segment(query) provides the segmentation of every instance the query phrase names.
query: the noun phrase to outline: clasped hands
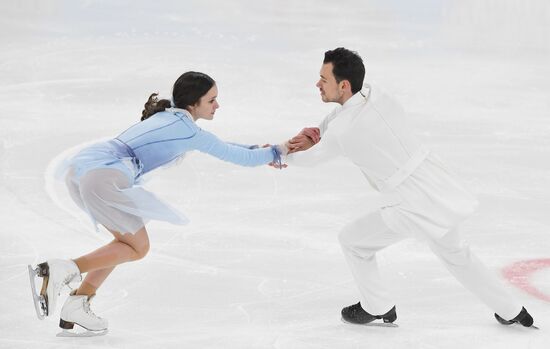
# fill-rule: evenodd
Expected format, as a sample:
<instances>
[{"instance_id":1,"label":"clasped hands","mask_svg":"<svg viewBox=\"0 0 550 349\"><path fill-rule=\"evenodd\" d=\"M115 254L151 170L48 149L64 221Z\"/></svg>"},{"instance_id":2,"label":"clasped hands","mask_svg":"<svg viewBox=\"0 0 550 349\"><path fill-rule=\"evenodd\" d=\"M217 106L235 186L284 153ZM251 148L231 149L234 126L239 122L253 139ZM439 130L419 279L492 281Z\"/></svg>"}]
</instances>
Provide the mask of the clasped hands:
<instances>
[{"instance_id":1,"label":"clasped hands","mask_svg":"<svg viewBox=\"0 0 550 349\"><path fill-rule=\"evenodd\" d=\"M306 150L310 148L320 141L320 129L316 127L311 127L302 129L298 134L289 140L284 143L284 145L287 149L289 154L297 152ZM285 168L289 165L283 164L279 165L272 162L268 165L277 168ZM270 144L266 144L262 147L267 147L271 146Z\"/></svg>"}]
</instances>

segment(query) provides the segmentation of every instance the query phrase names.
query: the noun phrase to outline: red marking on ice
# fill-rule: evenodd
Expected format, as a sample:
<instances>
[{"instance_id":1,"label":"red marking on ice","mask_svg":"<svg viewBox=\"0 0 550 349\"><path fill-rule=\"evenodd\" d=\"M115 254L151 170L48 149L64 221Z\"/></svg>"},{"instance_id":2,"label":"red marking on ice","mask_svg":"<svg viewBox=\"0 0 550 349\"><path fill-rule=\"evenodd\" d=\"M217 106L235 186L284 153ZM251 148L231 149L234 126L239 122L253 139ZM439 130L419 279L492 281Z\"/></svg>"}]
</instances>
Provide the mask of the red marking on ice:
<instances>
[{"instance_id":1,"label":"red marking on ice","mask_svg":"<svg viewBox=\"0 0 550 349\"><path fill-rule=\"evenodd\" d=\"M539 299L550 302L550 296L542 292L530 283L530 279L531 275L541 269L550 267L550 259L537 259L535 260L519 261L503 269L503 275L512 284Z\"/></svg>"}]
</instances>

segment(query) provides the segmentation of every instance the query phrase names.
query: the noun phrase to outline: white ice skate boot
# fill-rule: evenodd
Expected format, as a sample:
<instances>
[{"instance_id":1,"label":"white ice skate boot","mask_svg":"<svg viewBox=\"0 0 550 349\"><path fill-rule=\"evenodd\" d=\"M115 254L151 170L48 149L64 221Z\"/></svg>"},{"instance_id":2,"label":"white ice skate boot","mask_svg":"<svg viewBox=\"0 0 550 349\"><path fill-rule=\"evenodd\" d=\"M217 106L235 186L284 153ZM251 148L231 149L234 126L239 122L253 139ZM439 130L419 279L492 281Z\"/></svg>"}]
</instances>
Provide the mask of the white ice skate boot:
<instances>
[{"instance_id":1,"label":"white ice skate boot","mask_svg":"<svg viewBox=\"0 0 550 349\"><path fill-rule=\"evenodd\" d=\"M67 299L61 310L60 321L59 326L64 330L56 335L59 337L85 337L105 335L108 331L108 321L94 314L90 308L90 302L93 296L88 297L87 295L75 295L76 291L73 291ZM75 324L85 329L87 331L79 333L73 330Z\"/></svg>"},{"instance_id":2,"label":"white ice skate boot","mask_svg":"<svg viewBox=\"0 0 550 349\"><path fill-rule=\"evenodd\" d=\"M70 260L53 259L39 264L34 270L29 264L28 267L32 294L36 312L39 319L43 319L54 312L57 300L62 288L70 282L82 281L80 271L74 261ZM42 287L38 296L35 283L35 277L42 277Z\"/></svg>"}]
</instances>

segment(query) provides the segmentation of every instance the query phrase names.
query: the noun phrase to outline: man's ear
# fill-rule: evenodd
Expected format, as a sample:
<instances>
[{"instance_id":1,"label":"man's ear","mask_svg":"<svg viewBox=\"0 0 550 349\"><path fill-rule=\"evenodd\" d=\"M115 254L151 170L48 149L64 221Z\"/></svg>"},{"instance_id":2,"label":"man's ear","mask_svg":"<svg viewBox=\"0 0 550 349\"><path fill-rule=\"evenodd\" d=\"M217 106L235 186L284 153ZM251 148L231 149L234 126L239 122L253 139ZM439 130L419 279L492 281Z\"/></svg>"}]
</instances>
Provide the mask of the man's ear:
<instances>
[{"instance_id":1,"label":"man's ear","mask_svg":"<svg viewBox=\"0 0 550 349\"><path fill-rule=\"evenodd\" d=\"M341 89L344 90L348 90L348 88L351 92L351 85L349 81L347 80L342 80L340 83Z\"/></svg>"}]
</instances>

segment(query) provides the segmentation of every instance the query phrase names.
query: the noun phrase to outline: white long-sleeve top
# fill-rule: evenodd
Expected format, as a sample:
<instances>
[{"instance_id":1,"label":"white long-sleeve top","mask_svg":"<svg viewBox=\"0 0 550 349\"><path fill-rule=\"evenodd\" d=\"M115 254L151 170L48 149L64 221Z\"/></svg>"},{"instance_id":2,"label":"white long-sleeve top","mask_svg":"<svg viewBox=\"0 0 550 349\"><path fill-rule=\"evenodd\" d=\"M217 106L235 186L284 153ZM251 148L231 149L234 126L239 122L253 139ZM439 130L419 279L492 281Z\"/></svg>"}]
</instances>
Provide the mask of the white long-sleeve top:
<instances>
[{"instance_id":1,"label":"white long-sleeve top","mask_svg":"<svg viewBox=\"0 0 550 349\"><path fill-rule=\"evenodd\" d=\"M321 141L316 145L307 151L290 154L286 159L289 164L300 165L313 165L324 162L337 156L344 156L357 165L367 179L376 190L385 192L393 189L409 176L414 170L428 155L428 151L410 131L402 108L394 99L372 87L366 85L363 90L355 94L342 105L335 108L320 124Z\"/></svg>"},{"instance_id":2,"label":"white long-sleeve top","mask_svg":"<svg viewBox=\"0 0 550 349\"><path fill-rule=\"evenodd\" d=\"M383 193L380 203L382 217L391 230L411 233L420 237L430 236L438 238L444 235L473 213L477 205L477 201L452 172L414 136L408 124L403 110L399 104L387 95L367 86L363 91L357 93L327 116L320 124L321 141L309 150L288 155L286 162L296 165L314 165L338 156L345 156L358 167L375 190Z\"/></svg>"}]
</instances>

